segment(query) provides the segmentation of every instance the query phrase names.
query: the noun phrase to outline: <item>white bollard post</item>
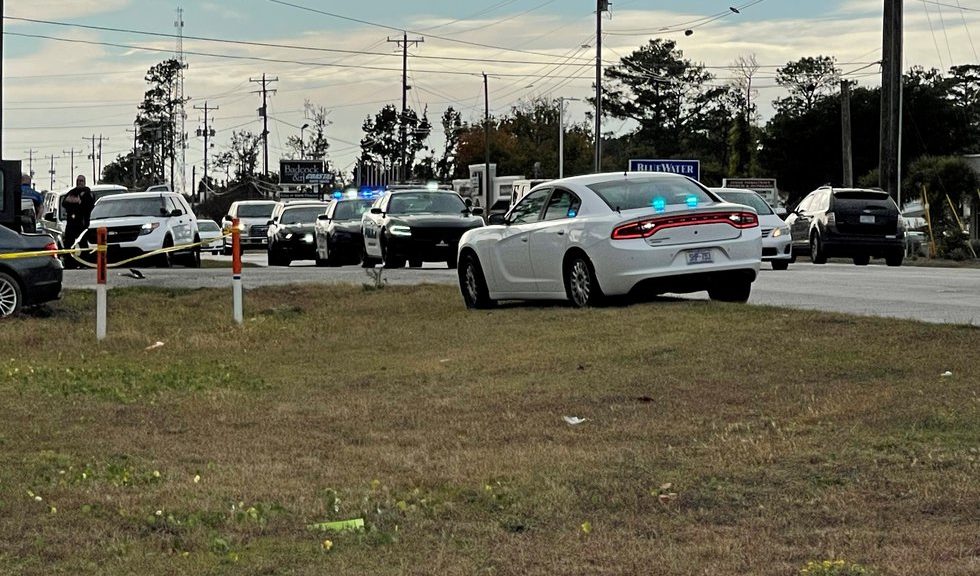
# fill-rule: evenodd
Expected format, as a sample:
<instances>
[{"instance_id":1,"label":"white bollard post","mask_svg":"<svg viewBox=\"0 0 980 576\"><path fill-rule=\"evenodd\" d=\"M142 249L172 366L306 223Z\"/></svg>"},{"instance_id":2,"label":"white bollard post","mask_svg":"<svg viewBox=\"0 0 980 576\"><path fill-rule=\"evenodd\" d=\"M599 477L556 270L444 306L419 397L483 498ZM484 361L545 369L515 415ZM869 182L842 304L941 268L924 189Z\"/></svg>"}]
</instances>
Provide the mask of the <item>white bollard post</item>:
<instances>
[{"instance_id":1,"label":"white bollard post","mask_svg":"<svg viewBox=\"0 0 980 576\"><path fill-rule=\"evenodd\" d=\"M107 330L107 289L106 285L107 281L107 230L104 226L97 230L97 324L96 328L98 341L102 341L106 338Z\"/></svg>"},{"instance_id":2,"label":"white bollard post","mask_svg":"<svg viewBox=\"0 0 980 576\"><path fill-rule=\"evenodd\" d=\"M236 217L232 222L233 266L233 317L236 324L243 325L243 301L242 268L240 242L239 220Z\"/></svg>"}]
</instances>

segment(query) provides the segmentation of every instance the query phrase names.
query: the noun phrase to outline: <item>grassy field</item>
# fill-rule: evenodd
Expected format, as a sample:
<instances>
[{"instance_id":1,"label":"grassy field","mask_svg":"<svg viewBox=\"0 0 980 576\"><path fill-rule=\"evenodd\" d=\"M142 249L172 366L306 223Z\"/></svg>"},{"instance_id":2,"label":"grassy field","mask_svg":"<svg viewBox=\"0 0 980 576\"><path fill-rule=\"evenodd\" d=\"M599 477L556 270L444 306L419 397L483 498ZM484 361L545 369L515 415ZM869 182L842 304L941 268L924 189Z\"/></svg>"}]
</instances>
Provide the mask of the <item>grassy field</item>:
<instances>
[{"instance_id":1,"label":"grassy field","mask_svg":"<svg viewBox=\"0 0 980 576\"><path fill-rule=\"evenodd\" d=\"M453 288L428 286L367 291L357 287L295 287L248 292L245 328L230 326L229 291L114 290L110 295L110 338L100 346L94 342L93 294L73 292L46 312L0 323L0 574L495 574L796 575L807 562L842 558L886 575L974 575L980 572L980 330L871 319L760 307L667 301L583 311L557 306L522 306L467 313ZM322 532L315 523L363 518L363 532ZM586 418L573 427L562 416Z\"/></svg>"}]
</instances>

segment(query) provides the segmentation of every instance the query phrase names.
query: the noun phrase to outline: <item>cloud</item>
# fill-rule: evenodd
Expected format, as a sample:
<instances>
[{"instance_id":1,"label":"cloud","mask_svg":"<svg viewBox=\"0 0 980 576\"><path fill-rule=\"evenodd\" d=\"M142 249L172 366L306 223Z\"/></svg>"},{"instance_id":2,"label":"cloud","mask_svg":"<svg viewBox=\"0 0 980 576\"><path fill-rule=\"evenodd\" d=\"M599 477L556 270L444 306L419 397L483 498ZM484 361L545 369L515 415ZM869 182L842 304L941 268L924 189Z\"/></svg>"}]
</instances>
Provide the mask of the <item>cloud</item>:
<instances>
[{"instance_id":1,"label":"cloud","mask_svg":"<svg viewBox=\"0 0 980 576\"><path fill-rule=\"evenodd\" d=\"M7 16L54 20L61 20L81 17L120 10L130 5L131 0L73 0L69 1L61 0L7 0L5 4L5 11Z\"/></svg>"}]
</instances>

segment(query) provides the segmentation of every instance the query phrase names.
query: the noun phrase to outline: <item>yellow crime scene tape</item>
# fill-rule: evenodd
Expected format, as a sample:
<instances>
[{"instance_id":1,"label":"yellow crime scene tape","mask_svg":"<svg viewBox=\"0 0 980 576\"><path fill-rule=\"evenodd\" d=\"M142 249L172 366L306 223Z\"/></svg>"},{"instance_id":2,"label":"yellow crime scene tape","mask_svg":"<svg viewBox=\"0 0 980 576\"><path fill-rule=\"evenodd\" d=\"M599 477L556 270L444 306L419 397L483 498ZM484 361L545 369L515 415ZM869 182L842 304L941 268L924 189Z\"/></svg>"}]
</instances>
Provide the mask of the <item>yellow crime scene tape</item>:
<instances>
[{"instance_id":1,"label":"yellow crime scene tape","mask_svg":"<svg viewBox=\"0 0 980 576\"><path fill-rule=\"evenodd\" d=\"M67 249L32 251L0 254L0 260L10 260L50 256L69 255L80 264L94 269L98 265L83 259L79 255L86 254L94 254L101 249L106 250L107 246L91 246L87 248L74 247ZM180 251L214 242L218 238L212 238L207 240L193 243L158 249L141 255L118 262L107 264L107 268L115 268L124 266L140 260L149 258L163 254ZM220 238L230 237L232 233L224 233Z\"/></svg>"}]
</instances>

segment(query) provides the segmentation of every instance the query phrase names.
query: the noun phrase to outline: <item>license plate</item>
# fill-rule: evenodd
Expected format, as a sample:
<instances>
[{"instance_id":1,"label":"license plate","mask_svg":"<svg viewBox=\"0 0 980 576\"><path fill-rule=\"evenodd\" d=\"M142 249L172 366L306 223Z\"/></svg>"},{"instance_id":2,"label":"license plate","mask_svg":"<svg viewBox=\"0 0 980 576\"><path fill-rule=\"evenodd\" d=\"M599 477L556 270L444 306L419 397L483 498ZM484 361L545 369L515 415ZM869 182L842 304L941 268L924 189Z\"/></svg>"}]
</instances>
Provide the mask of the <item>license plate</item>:
<instances>
[{"instance_id":1,"label":"license plate","mask_svg":"<svg viewBox=\"0 0 980 576\"><path fill-rule=\"evenodd\" d=\"M873 215L861 215L860 218L860 223L863 224L874 224L875 222L875 216Z\"/></svg>"},{"instance_id":2,"label":"license plate","mask_svg":"<svg viewBox=\"0 0 980 576\"><path fill-rule=\"evenodd\" d=\"M687 264L690 265L709 263L713 263L713 258L711 250L705 249L701 249L697 250L692 250L687 252Z\"/></svg>"}]
</instances>

